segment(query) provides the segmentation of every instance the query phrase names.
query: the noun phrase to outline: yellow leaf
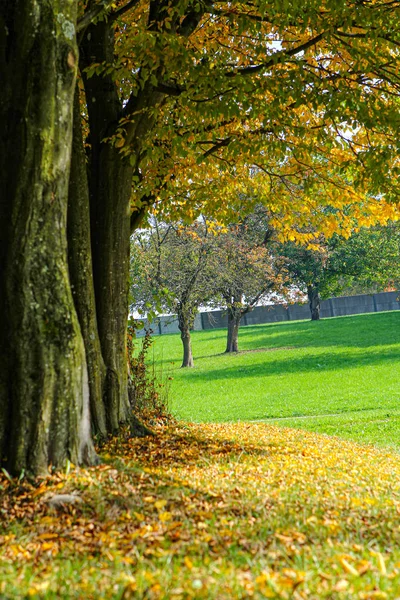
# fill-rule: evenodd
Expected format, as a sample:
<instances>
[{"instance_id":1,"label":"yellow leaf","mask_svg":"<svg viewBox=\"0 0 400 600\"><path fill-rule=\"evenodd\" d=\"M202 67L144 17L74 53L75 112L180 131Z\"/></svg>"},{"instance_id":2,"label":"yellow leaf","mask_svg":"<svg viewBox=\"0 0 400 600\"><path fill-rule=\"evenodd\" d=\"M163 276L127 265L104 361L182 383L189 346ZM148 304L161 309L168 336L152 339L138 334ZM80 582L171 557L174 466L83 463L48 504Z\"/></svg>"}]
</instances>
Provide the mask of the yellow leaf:
<instances>
[{"instance_id":1,"label":"yellow leaf","mask_svg":"<svg viewBox=\"0 0 400 600\"><path fill-rule=\"evenodd\" d=\"M387 572L385 563L384 558L380 552L377 552L378 567L382 575L387 575Z\"/></svg>"},{"instance_id":2,"label":"yellow leaf","mask_svg":"<svg viewBox=\"0 0 400 600\"><path fill-rule=\"evenodd\" d=\"M159 513L159 519L163 522L171 520L172 516L172 513L165 511L167 512L163 512Z\"/></svg>"},{"instance_id":3,"label":"yellow leaf","mask_svg":"<svg viewBox=\"0 0 400 600\"><path fill-rule=\"evenodd\" d=\"M185 555L184 562L187 568L191 570L193 568L193 564L189 557Z\"/></svg>"},{"instance_id":4,"label":"yellow leaf","mask_svg":"<svg viewBox=\"0 0 400 600\"><path fill-rule=\"evenodd\" d=\"M269 581L270 578L269 577L266 573L262 572L261 574L256 577L255 581L257 585L265 585L266 582Z\"/></svg>"},{"instance_id":5,"label":"yellow leaf","mask_svg":"<svg viewBox=\"0 0 400 600\"><path fill-rule=\"evenodd\" d=\"M42 540L46 540L58 538L59 537L57 533L43 533L38 536L38 539Z\"/></svg>"},{"instance_id":6,"label":"yellow leaf","mask_svg":"<svg viewBox=\"0 0 400 600\"><path fill-rule=\"evenodd\" d=\"M45 581L40 583L36 584L30 588L29 587L28 594L29 596L33 596L37 595L42 592L46 591L50 584L50 582L49 581Z\"/></svg>"},{"instance_id":7,"label":"yellow leaf","mask_svg":"<svg viewBox=\"0 0 400 600\"><path fill-rule=\"evenodd\" d=\"M359 572L344 558L339 558L340 562L346 572L350 574L355 576L359 576Z\"/></svg>"},{"instance_id":8,"label":"yellow leaf","mask_svg":"<svg viewBox=\"0 0 400 600\"><path fill-rule=\"evenodd\" d=\"M50 542L44 542L41 547L42 551L46 551L52 549L54 547L54 543Z\"/></svg>"},{"instance_id":9,"label":"yellow leaf","mask_svg":"<svg viewBox=\"0 0 400 600\"><path fill-rule=\"evenodd\" d=\"M135 581L134 580L129 583L128 584L125 588L122 595L122 600L129 600L130 598L134 598L136 595L137 586Z\"/></svg>"},{"instance_id":10,"label":"yellow leaf","mask_svg":"<svg viewBox=\"0 0 400 600\"><path fill-rule=\"evenodd\" d=\"M160 510L160 509L164 508L167 503L167 501L162 499L163 500L157 500L154 504L155 507Z\"/></svg>"}]
</instances>

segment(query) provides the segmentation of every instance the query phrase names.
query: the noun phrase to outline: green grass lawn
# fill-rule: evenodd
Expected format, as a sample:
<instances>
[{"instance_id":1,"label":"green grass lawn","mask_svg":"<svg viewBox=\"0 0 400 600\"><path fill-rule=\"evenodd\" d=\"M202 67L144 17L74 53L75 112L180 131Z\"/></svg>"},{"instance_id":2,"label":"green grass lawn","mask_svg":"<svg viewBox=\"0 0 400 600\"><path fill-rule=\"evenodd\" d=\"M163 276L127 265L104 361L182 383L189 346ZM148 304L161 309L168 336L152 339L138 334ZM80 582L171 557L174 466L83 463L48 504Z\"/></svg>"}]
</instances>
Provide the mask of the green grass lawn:
<instances>
[{"instance_id":1,"label":"green grass lawn","mask_svg":"<svg viewBox=\"0 0 400 600\"><path fill-rule=\"evenodd\" d=\"M240 354L224 355L226 331L221 329L193 333L194 369L181 369L181 343L178 335L165 335L154 338L154 359L157 365L162 367L164 378L168 373L173 379L169 393L172 412L180 419L197 422L226 422L263 420L275 424L326 433L364 442L400 448L400 311L326 319L318 322L302 321L242 327L239 334Z\"/></svg>"}]
</instances>

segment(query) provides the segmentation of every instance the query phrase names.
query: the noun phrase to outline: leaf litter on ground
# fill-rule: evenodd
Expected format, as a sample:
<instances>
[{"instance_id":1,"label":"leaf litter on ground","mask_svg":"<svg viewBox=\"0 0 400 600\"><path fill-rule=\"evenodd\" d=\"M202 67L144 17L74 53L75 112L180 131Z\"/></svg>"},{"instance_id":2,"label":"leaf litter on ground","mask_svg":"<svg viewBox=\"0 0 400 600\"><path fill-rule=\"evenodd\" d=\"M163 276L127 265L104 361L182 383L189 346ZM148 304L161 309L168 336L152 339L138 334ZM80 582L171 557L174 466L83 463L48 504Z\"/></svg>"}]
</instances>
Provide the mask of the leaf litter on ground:
<instances>
[{"instance_id":1,"label":"leaf litter on ground","mask_svg":"<svg viewBox=\"0 0 400 600\"><path fill-rule=\"evenodd\" d=\"M258 423L181 425L158 428L156 437L111 441L102 451L103 464L89 469L68 468L66 472L33 481L12 479L3 474L0 480L0 598L123 598L170 599L321 598L391 599L400 597L400 470L398 454L322 435ZM51 504L51 498L64 495L81 498L80 502Z\"/></svg>"}]
</instances>

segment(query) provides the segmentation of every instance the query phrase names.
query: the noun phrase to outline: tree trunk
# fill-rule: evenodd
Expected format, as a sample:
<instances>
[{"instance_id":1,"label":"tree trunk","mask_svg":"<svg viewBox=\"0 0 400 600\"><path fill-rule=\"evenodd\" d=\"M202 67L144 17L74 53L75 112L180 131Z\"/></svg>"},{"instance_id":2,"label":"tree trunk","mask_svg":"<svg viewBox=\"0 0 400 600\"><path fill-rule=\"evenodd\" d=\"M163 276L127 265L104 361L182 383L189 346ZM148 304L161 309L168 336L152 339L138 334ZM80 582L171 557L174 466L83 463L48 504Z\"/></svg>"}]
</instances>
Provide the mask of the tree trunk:
<instances>
[{"instance_id":1,"label":"tree trunk","mask_svg":"<svg viewBox=\"0 0 400 600\"><path fill-rule=\"evenodd\" d=\"M182 363L181 368L187 367L191 368L194 367L194 363L191 344L191 338L190 331L193 319L188 318L187 311L184 309L177 308L178 326L180 330L181 334L181 338L183 346L183 359Z\"/></svg>"},{"instance_id":2,"label":"tree trunk","mask_svg":"<svg viewBox=\"0 0 400 600\"><path fill-rule=\"evenodd\" d=\"M105 379L105 367L102 355L98 333L92 269L89 196L86 163L82 135L79 93L79 89L76 85L74 104L73 135L67 225L69 270L74 301L84 341L87 361L90 397L91 421L93 434L100 440L104 439L107 435L106 415L103 400L103 395Z\"/></svg>"},{"instance_id":3,"label":"tree trunk","mask_svg":"<svg viewBox=\"0 0 400 600\"><path fill-rule=\"evenodd\" d=\"M70 287L67 264L66 220L72 127L72 111L77 55L74 39L76 8L76 0L49 0L38 3L33 0L7 0L0 5L0 75L3 86L0 110L0 185L2 200L0 204L0 315L0 346L2 350L0 380L0 453L7 467L13 474L25 469L35 474L46 473L49 466L62 467L68 459L77 464L94 462L96 458L90 436L89 396L88 379L84 347Z\"/></svg>"},{"instance_id":4,"label":"tree trunk","mask_svg":"<svg viewBox=\"0 0 400 600\"><path fill-rule=\"evenodd\" d=\"M242 315L241 311L236 310L233 308L228 307L228 327L227 340L226 353L238 352L238 334Z\"/></svg>"},{"instance_id":5,"label":"tree trunk","mask_svg":"<svg viewBox=\"0 0 400 600\"><path fill-rule=\"evenodd\" d=\"M307 288L307 292L309 301L309 305L311 314L311 320L320 320L320 302L321 302L319 293L318 288L310 284Z\"/></svg>"},{"instance_id":6,"label":"tree trunk","mask_svg":"<svg viewBox=\"0 0 400 600\"><path fill-rule=\"evenodd\" d=\"M105 76L94 76L89 79L84 75L90 131L89 183L92 259L98 330L105 371L104 402L108 433L116 434L122 425L131 423L132 413L128 397L127 357L126 352L126 335L128 311L130 233L130 204L133 169L128 159L109 143L103 141L105 137L113 135L122 115L122 108L114 82ZM113 44L114 32L110 24L102 21L88 29L82 42L83 68L95 61L113 62Z\"/></svg>"},{"instance_id":7,"label":"tree trunk","mask_svg":"<svg viewBox=\"0 0 400 600\"><path fill-rule=\"evenodd\" d=\"M93 267L98 327L102 353L106 368L106 380L104 397L109 433L117 433L121 425L129 423L131 418L131 410L128 398L128 384L126 342L126 334L128 313L130 230L130 216L129 211L132 175L132 169L120 155L117 150L103 144L95 161L91 165L91 195L92 245Z\"/></svg>"},{"instance_id":8,"label":"tree trunk","mask_svg":"<svg viewBox=\"0 0 400 600\"><path fill-rule=\"evenodd\" d=\"M108 432L115 435L123 425L129 424L133 434L142 435L148 433L133 415L129 401L126 344L126 334L128 314L129 284L132 179L136 167L134 158L140 154L140 143L133 142L131 160L110 142L103 139L114 136L124 110L114 81L110 75L94 75L89 78L83 73L89 119L90 133L89 186L93 273L99 338L106 371L104 394L103 393ZM81 44L83 69L93 62L114 62L114 31L112 23L101 21L87 29ZM146 133L143 112L139 105L131 122L137 121L138 136Z\"/></svg>"},{"instance_id":9,"label":"tree trunk","mask_svg":"<svg viewBox=\"0 0 400 600\"><path fill-rule=\"evenodd\" d=\"M189 328L182 328L181 331L181 338L183 346L183 359L181 367L190 367L190 368L194 367L194 362L192 353L191 340L190 332Z\"/></svg>"}]
</instances>

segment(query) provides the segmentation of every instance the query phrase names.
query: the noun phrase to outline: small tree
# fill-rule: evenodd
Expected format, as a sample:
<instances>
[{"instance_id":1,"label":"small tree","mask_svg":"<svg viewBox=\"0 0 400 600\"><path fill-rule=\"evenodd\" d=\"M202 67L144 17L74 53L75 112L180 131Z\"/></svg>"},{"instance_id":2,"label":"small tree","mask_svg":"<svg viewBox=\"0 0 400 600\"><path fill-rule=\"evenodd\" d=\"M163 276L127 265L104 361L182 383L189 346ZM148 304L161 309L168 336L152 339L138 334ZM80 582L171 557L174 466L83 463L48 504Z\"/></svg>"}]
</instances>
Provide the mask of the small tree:
<instances>
[{"instance_id":1,"label":"small tree","mask_svg":"<svg viewBox=\"0 0 400 600\"><path fill-rule=\"evenodd\" d=\"M209 229L209 224L205 218L197 221L191 225L184 226L183 223L169 224L152 218L149 229L136 234L133 241L132 267L135 272L135 284L132 288L133 305L143 313L152 310L158 312L163 310L176 313L183 346L183 356L182 367L194 367L190 333L200 305L207 301L211 293L214 274L213 264L213 234Z\"/></svg>"},{"instance_id":2,"label":"small tree","mask_svg":"<svg viewBox=\"0 0 400 600\"><path fill-rule=\"evenodd\" d=\"M283 267L283 262L274 250L276 244L274 231L269 225L269 216L267 210L263 207L258 207L255 211L236 224L231 224L224 233L220 233L216 240L216 253L218 265L214 287L216 292L214 299L218 304L223 304L227 310L228 326L226 353L238 352L238 335L241 319L247 313L273 293L285 294L285 287L286 277Z\"/></svg>"},{"instance_id":3,"label":"small tree","mask_svg":"<svg viewBox=\"0 0 400 600\"><path fill-rule=\"evenodd\" d=\"M312 320L320 320L320 310L321 296L324 298L331 294L336 285L338 284L341 273L332 268L329 258L329 254L328 245L320 241L318 250L307 249L307 247L298 245L293 242L289 242L281 246L281 253L284 258L287 270L292 283L296 286L303 292L307 294Z\"/></svg>"}]
</instances>

